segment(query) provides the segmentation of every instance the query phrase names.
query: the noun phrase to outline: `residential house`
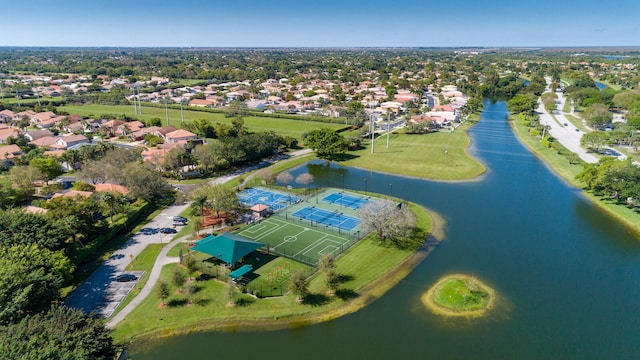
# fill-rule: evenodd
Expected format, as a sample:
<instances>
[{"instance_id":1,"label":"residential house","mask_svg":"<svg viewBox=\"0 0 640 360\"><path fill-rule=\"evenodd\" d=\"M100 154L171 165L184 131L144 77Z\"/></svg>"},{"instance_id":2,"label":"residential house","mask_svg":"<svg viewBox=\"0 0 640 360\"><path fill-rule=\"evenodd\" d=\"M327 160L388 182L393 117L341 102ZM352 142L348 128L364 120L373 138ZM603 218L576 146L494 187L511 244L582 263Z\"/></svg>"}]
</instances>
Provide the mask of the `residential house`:
<instances>
[{"instance_id":1,"label":"residential house","mask_svg":"<svg viewBox=\"0 0 640 360\"><path fill-rule=\"evenodd\" d=\"M7 109L0 111L0 123L8 123L12 122L16 115L14 112L8 109Z\"/></svg>"},{"instance_id":2,"label":"residential house","mask_svg":"<svg viewBox=\"0 0 640 360\"><path fill-rule=\"evenodd\" d=\"M128 188L124 186L116 184L110 183L102 183L100 184L95 184L95 192L109 192L115 195L120 195L118 194L126 195L130 192Z\"/></svg>"},{"instance_id":3,"label":"residential house","mask_svg":"<svg viewBox=\"0 0 640 360\"><path fill-rule=\"evenodd\" d=\"M33 141L41 138L47 136L54 136L54 135L51 131L46 129L41 129L43 130L32 130L25 132L25 136L29 141Z\"/></svg>"},{"instance_id":4,"label":"residential house","mask_svg":"<svg viewBox=\"0 0 640 360\"><path fill-rule=\"evenodd\" d=\"M22 150L15 143L10 145L0 147L0 167L8 167L13 165L13 160L15 157L23 154Z\"/></svg>"},{"instance_id":5,"label":"residential house","mask_svg":"<svg viewBox=\"0 0 640 360\"><path fill-rule=\"evenodd\" d=\"M186 130L182 129L179 129L172 132L165 134L165 141L169 143L174 143L187 142L190 140L195 140L197 137L197 135Z\"/></svg>"},{"instance_id":6,"label":"residential house","mask_svg":"<svg viewBox=\"0 0 640 360\"><path fill-rule=\"evenodd\" d=\"M56 116L51 118L40 121L37 125L39 128L46 129L54 127L57 127L60 122L67 117L63 116Z\"/></svg>"},{"instance_id":7,"label":"residential house","mask_svg":"<svg viewBox=\"0 0 640 360\"><path fill-rule=\"evenodd\" d=\"M140 152L143 159L143 162L147 162L156 166L160 165L164 160L164 158L169 151L170 150L164 149L151 149Z\"/></svg>"},{"instance_id":8,"label":"residential house","mask_svg":"<svg viewBox=\"0 0 640 360\"><path fill-rule=\"evenodd\" d=\"M106 122L105 122L100 125L100 128L104 130L105 135L109 137L111 136L115 136L118 128L119 127L126 123L125 122L124 120L110 120Z\"/></svg>"},{"instance_id":9,"label":"residential house","mask_svg":"<svg viewBox=\"0 0 640 360\"><path fill-rule=\"evenodd\" d=\"M62 197L60 196L75 198L73 197L79 196L83 197L88 198L94 193L90 191L71 190L67 192L63 194L64 193L57 193L52 196L52 198Z\"/></svg>"},{"instance_id":10,"label":"residential house","mask_svg":"<svg viewBox=\"0 0 640 360\"><path fill-rule=\"evenodd\" d=\"M215 107L216 101L207 99L193 99L189 101L189 106L202 107L206 107L211 108Z\"/></svg>"},{"instance_id":11,"label":"residential house","mask_svg":"<svg viewBox=\"0 0 640 360\"><path fill-rule=\"evenodd\" d=\"M57 147L64 149L68 149L83 144L89 144L90 140L86 136L82 135L67 135L65 136L61 136L56 140Z\"/></svg>"},{"instance_id":12,"label":"residential house","mask_svg":"<svg viewBox=\"0 0 640 360\"><path fill-rule=\"evenodd\" d=\"M137 121L126 122L117 127L116 131L116 135L129 136L145 127L145 126L142 122L135 120Z\"/></svg>"},{"instance_id":13,"label":"residential house","mask_svg":"<svg viewBox=\"0 0 640 360\"><path fill-rule=\"evenodd\" d=\"M155 132L154 131L154 135L161 137L166 141L166 134L170 133L177 130L178 129L174 126L170 125L169 126L165 126L157 128Z\"/></svg>"},{"instance_id":14,"label":"residential house","mask_svg":"<svg viewBox=\"0 0 640 360\"><path fill-rule=\"evenodd\" d=\"M21 135L22 131L18 128L7 128L3 129L0 129L0 144L6 144L8 140L11 136L11 138L15 138Z\"/></svg>"},{"instance_id":15,"label":"residential house","mask_svg":"<svg viewBox=\"0 0 640 360\"><path fill-rule=\"evenodd\" d=\"M57 144L58 137L54 136L45 136L29 142L29 144L46 149L47 150L55 150L60 148Z\"/></svg>"},{"instance_id":16,"label":"residential house","mask_svg":"<svg viewBox=\"0 0 640 360\"><path fill-rule=\"evenodd\" d=\"M30 121L32 125L40 127L39 126L42 121L57 117L56 116L56 114L50 111L46 111L48 112L42 112L36 113L30 117Z\"/></svg>"}]
</instances>

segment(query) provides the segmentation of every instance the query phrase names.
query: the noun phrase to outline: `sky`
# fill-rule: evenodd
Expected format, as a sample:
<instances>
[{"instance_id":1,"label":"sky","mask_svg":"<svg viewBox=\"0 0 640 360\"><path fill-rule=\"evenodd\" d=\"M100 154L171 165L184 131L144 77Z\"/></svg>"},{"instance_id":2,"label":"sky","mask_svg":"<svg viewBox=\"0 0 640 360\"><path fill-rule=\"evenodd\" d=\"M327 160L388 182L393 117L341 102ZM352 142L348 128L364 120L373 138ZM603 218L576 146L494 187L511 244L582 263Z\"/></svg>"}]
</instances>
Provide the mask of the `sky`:
<instances>
[{"instance_id":1,"label":"sky","mask_svg":"<svg viewBox=\"0 0 640 360\"><path fill-rule=\"evenodd\" d=\"M640 0L539 0L535 1L501 0L402 0L392 1L370 0L333 0L315 1L295 0L57 0L3 0L0 9L0 46L123 47L476 47L640 46Z\"/></svg>"}]
</instances>

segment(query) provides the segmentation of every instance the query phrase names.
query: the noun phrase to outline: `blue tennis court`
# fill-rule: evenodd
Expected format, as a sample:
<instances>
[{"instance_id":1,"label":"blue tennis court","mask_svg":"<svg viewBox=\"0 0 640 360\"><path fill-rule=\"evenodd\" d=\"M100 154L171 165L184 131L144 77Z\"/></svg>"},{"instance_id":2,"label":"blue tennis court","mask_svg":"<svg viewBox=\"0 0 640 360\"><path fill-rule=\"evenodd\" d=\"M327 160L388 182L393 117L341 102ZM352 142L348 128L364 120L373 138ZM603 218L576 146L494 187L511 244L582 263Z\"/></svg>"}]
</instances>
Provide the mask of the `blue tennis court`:
<instances>
[{"instance_id":1,"label":"blue tennis court","mask_svg":"<svg viewBox=\"0 0 640 360\"><path fill-rule=\"evenodd\" d=\"M298 203L301 199L295 196L266 190L258 188L248 188L238 194L240 202L245 205L250 207L259 204L263 204L269 206L274 211L280 210L291 204Z\"/></svg>"},{"instance_id":2,"label":"blue tennis court","mask_svg":"<svg viewBox=\"0 0 640 360\"><path fill-rule=\"evenodd\" d=\"M322 199L323 203L324 202L335 204L341 206L347 207L358 210L363 205L370 200L360 197L349 195L342 193L333 193L327 196Z\"/></svg>"},{"instance_id":3,"label":"blue tennis court","mask_svg":"<svg viewBox=\"0 0 640 360\"><path fill-rule=\"evenodd\" d=\"M312 206L308 206L295 212L291 215L300 219L307 220L311 222L315 222L348 231L350 231L360 224L362 220L337 212L333 212L316 208Z\"/></svg>"}]
</instances>

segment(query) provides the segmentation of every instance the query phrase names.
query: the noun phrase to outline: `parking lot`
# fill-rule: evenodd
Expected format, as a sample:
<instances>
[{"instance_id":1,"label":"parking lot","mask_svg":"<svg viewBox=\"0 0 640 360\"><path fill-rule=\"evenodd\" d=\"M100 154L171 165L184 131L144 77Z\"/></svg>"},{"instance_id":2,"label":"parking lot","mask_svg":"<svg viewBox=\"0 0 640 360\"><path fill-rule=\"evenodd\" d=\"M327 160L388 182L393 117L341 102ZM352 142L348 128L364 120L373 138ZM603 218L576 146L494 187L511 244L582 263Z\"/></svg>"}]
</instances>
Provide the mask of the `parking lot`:
<instances>
[{"instance_id":1,"label":"parking lot","mask_svg":"<svg viewBox=\"0 0 640 360\"><path fill-rule=\"evenodd\" d=\"M127 274L132 274L136 276L136 280L121 282L114 280L110 282L104 292L104 298L93 304L96 306L90 311L100 317L106 318L110 317L124 299L135 286L139 280L144 275L144 271L128 271Z\"/></svg>"}]
</instances>

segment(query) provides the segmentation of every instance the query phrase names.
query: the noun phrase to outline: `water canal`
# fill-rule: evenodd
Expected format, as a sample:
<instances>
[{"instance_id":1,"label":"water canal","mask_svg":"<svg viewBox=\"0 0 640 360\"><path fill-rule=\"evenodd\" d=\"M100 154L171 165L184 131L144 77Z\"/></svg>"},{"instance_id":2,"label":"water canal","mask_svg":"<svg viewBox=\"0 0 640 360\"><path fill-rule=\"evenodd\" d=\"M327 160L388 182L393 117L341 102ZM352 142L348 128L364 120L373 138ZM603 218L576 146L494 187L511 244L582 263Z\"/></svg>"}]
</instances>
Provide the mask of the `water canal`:
<instances>
[{"instance_id":1,"label":"water canal","mask_svg":"<svg viewBox=\"0 0 640 360\"><path fill-rule=\"evenodd\" d=\"M489 170L479 181L455 183L434 182L375 173L356 169L308 165L299 171L311 171L318 185L336 185L343 182L345 187L359 188L409 199L436 211L446 220L445 239L437 249L397 286L374 303L355 313L333 321L306 327L275 331L226 333L197 333L139 344L131 350L134 359L231 358L300 359L411 359L415 358L476 359L542 359L546 358L569 359L637 358L640 353L640 242L637 237L591 204L575 189L568 186L518 142L506 120L506 104L486 102L481 120L470 132L473 142L471 152L485 163ZM475 275L497 291L499 298L496 309L487 317L473 320L441 318L428 312L420 303L420 295L442 276L456 271Z\"/></svg>"}]
</instances>

